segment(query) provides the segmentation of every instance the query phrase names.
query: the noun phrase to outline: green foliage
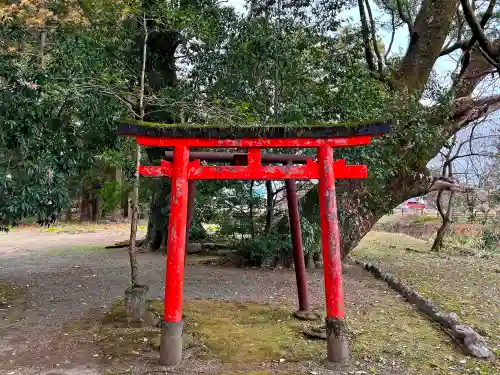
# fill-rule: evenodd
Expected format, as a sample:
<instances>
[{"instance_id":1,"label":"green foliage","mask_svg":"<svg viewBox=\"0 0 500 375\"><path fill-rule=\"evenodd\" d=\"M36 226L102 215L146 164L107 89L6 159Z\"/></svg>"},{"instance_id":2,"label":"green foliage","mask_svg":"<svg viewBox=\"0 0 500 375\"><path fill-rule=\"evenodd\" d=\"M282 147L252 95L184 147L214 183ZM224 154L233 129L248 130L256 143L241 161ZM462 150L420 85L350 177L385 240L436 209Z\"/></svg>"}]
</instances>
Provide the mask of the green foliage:
<instances>
[{"instance_id":1,"label":"green foliage","mask_svg":"<svg viewBox=\"0 0 500 375\"><path fill-rule=\"evenodd\" d=\"M301 226L303 247L304 249L304 254L313 254L317 253L321 250L320 246L321 240L321 235L320 228L318 224L314 222L310 222L307 218L301 216Z\"/></svg>"},{"instance_id":2,"label":"green foliage","mask_svg":"<svg viewBox=\"0 0 500 375\"><path fill-rule=\"evenodd\" d=\"M242 240L237 246L247 266L260 266L267 263L279 254L284 252L290 254L291 252L291 244L288 236L269 235L271 236L258 236L254 238Z\"/></svg>"},{"instance_id":3,"label":"green foliage","mask_svg":"<svg viewBox=\"0 0 500 375\"><path fill-rule=\"evenodd\" d=\"M494 251L499 251L500 249L500 233L496 233L493 231L489 229L484 229L482 239L482 246L485 250Z\"/></svg>"},{"instance_id":4,"label":"green foliage","mask_svg":"<svg viewBox=\"0 0 500 375\"><path fill-rule=\"evenodd\" d=\"M117 140L113 118L124 112L123 104L110 97L101 83L124 75L121 62L109 58L102 43L111 40L84 28L79 17L70 18L72 3L55 9L55 20L51 32L46 35L46 44L42 47L38 28L32 27L31 19L22 17L23 12L15 13L0 28L0 37L8 47L0 52L0 152L0 226L16 225L23 217L37 216L42 224L54 221L62 209L68 206L70 178L75 177L94 164L96 155L117 145ZM38 16L36 7L28 9L35 12L33 20ZM40 56L41 50L43 54L43 65Z\"/></svg>"},{"instance_id":5,"label":"green foliage","mask_svg":"<svg viewBox=\"0 0 500 375\"><path fill-rule=\"evenodd\" d=\"M103 213L110 212L121 204L123 194L123 190L121 186L120 182L116 181L106 181L102 186L99 192L101 197L102 203L102 207Z\"/></svg>"},{"instance_id":6,"label":"green foliage","mask_svg":"<svg viewBox=\"0 0 500 375\"><path fill-rule=\"evenodd\" d=\"M194 215L193 219L189 233L189 240L192 241L197 241L202 240L207 238L207 234L202 225L202 221L200 217L196 215Z\"/></svg>"}]
</instances>

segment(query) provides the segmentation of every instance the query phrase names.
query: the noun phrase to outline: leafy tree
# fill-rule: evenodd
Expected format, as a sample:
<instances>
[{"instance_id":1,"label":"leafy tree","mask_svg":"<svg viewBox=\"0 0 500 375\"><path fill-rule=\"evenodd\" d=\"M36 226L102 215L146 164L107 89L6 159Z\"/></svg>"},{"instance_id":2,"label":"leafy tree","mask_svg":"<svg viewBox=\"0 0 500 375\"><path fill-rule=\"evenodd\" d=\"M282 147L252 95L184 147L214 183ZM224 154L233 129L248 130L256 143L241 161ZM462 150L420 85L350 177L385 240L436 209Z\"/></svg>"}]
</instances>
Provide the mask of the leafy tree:
<instances>
[{"instance_id":1,"label":"leafy tree","mask_svg":"<svg viewBox=\"0 0 500 375\"><path fill-rule=\"evenodd\" d=\"M2 98L0 121L0 225L5 229L8 225L17 224L22 217L37 216L43 222L53 221L61 210L69 205L67 179L92 166L96 156L107 149L120 145L115 133L114 117L123 113L123 105L105 92L99 82L118 81L124 65L115 59L109 59L102 45L89 31L83 14L70 2L34 0L1 7L0 13L2 20L0 31L2 43L0 54L0 94Z\"/></svg>"},{"instance_id":2,"label":"leafy tree","mask_svg":"<svg viewBox=\"0 0 500 375\"><path fill-rule=\"evenodd\" d=\"M456 1L398 1L356 2L361 24L340 26L338 13L351 4L340 1L250 1L248 15L239 15L231 8L210 0L186 0L173 4L160 1L82 1L74 2L29 0L36 5L23 13L19 4L2 6L0 73L3 104L0 133L1 170L0 179L0 217L3 225L13 224L26 215L40 215L41 219L51 218L67 201L67 178L92 165L95 157L108 149L120 146L114 131L113 118L137 112L142 37L138 23L130 15L145 6L149 11L144 119L153 121L186 123L226 121L233 122L258 120L301 123L324 121L358 121L391 116L396 120L391 135L375 140L369 147L337 151L336 157L346 157L350 163L368 163L371 173L367 181L339 181L337 189L343 253L348 254L381 216L410 197L424 194L436 186L426 166L451 137L477 120L500 109L500 98L497 93L476 90L495 79L498 50L496 5L476 6L476 14L464 14ZM168 206L168 181L152 182L151 216L146 245L157 249L165 240ZM451 83L445 85L432 70L438 59L451 53L458 57L461 65L450 75ZM409 37L408 47L401 56L390 51L393 43L382 44L378 35L382 27L390 29L395 38ZM313 187L303 199L302 208L306 219L312 224L318 216L317 191ZM276 230L286 233L286 218L276 222ZM375 8L385 16L374 19ZM478 22L485 38L478 31L474 19ZM216 185L199 183L209 189Z\"/></svg>"}]
</instances>

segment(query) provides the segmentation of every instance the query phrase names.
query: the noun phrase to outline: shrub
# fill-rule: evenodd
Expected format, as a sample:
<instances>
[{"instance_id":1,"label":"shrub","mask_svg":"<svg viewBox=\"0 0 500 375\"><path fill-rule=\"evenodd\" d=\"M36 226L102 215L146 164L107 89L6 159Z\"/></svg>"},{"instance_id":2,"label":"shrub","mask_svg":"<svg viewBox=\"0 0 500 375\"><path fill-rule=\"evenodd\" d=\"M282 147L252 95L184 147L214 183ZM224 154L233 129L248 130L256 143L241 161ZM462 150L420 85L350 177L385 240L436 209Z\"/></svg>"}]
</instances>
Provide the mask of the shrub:
<instances>
[{"instance_id":1,"label":"shrub","mask_svg":"<svg viewBox=\"0 0 500 375\"><path fill-rule=\"evenodd\" d=\"M499 250L500 238L500 233L496 233L493 231L489 229L484 229L482 239L482 246L485 250L494 251Z\"/></svg>"},{"instance_id":2,"label":"shrub","mask_svg":"<svg viewBox=\"0 0 500 375\"><path fill-rule=\"evenodd\" d=\"M240 253L244 260L245 265L254 266L261 266L268 263L281 253L285 252L289 254L291 251L291 243L287 235L286 237L275 235L271 235L269 236L258 236L251 239L243 239L238 246Z\"/></svg>"}]
</instances>

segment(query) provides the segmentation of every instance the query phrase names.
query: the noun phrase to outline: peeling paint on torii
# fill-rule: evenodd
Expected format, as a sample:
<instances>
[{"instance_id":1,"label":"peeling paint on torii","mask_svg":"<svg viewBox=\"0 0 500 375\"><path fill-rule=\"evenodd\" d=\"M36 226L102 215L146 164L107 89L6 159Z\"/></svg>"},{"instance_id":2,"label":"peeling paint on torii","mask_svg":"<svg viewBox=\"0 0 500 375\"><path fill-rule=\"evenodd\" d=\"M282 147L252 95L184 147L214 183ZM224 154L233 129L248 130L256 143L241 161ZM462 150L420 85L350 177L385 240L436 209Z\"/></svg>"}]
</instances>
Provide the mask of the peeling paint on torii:
<instances>
[{"instance_id":1,"label":"peeling paint on torii","mask_svg":"<svg viewBox=\"0 0 500 375\"><path fill-rule=\"evenodd\" d=\"M389 130L388 123L384 128L378 122L371 133L368 125L364 125L362 135L357 135L349 128L349 137L334 135L330 137L324 135L324 128L321 138L248 138L224 139L189 137L189 127L186 127L186 137L168 136L168 129L157 127L157 135L151 126L146 127L125 125L118 129L122 135L135 136L138 144L145 146L162 147L170 147L174 149L172 162L162 161L160 166L140 166L140 173L145 176L155 177L166 176L172 178L172 185L167 252L164 317L160 350L160 364L165 365L174 365L181 361L182 353L182 310L187 216L188 206L188 181L206 179L275 180L318 179L320 213L326 306L327 348L327 363L348 361L348 349L344 329L344 296L342 284L342 272L340 242L335 191L335 178L367 178L367 167L363 165L347 165L343 159L333 161L333 148L361 146L369 144L372 136L382 135ZM199 160L190 160L190 148L248 148L247 165L215 166L202 166ZM262 165L262 148L317 148L317 160L306 160L304 165L287 164L278 166L270 165Z\"/></svg>"}]
</instances>

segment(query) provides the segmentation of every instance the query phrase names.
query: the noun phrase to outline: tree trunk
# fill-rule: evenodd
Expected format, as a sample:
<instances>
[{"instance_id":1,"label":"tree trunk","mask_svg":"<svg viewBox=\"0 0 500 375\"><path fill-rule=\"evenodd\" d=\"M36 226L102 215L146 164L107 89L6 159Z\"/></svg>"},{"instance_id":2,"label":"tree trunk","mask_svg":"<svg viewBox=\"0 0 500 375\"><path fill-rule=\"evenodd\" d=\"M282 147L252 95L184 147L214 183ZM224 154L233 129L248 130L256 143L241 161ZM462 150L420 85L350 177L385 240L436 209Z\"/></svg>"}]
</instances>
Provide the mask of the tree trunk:
<instances>
[{"instance_id":1,"label":"tree trunk","mask_svg":"<svg viewBox=\"0 0 500 375\"><path fill-rule=\"evenodd\" d=\"M90 220L90 193L85 187L82 191L80 206L80 220L81 222L85 222Z\"/></svg>"},{"instance_id":2,"label":"tree trunk","mask_svg":"<svg viewBox=\"0 0 500 375\"><path fill-rule=\"evenodd\" d=\"M121 191L123 182L122 180L122 176L123 172L121 167L119 166L118 166L114 168L114 172L112 177L117 183L118 190ZM112 217L113 221L118 222L120 221L122 216L120 207L115 207L112 213ZM127 211L128 209L128 201L127 203Z\"/></svg>"},{"instance_id":3,"label":"tree trunk","mask_svg":"<svg viewBox=\"0 0 500 375\"><path fill-rule=\"evenodd\" d=\"M127 191L123 196L122 199L122 210L123 208L122 217L125 219L129 219L129 195Z\"/></svg>"},{"instance_id":4,"label":"tree trunk","mask_svg":"<svg viewBox=\"0 0 500 375\"><path fill-rule=\"evenodd\" d=\"M175 66L175 56L176 50L180 42L180 33L172 27L155 27L154 21L147 21L152 23L149 27L149 35L147 43L146 74L148 85L148 91L156 92L167 87L172 87L176 85L177 81ZM169 206L170 194L170 181L167 179L160 179L156 182L153 192L151 200L147 234L142 248L147 251L156 251L162 249L162 244L166 244L168 233ZM176 119L170 111L164 111L156 110L144 117L145 121L155 121L165 123L174 123ZM146 102L146 109L145 113L149 113ZM143 40L138 40L142 47Z\"/></svg>"},{"instance_id":5,"label":"tree trunk","mask_svg":"<svg viewBox=\"0 0 500 375\"><path fill-rule=\"evenodd\" d=\"M409 45L406 53L394 76L396 86L419 92L423 90L431 71L448 35L453 15L458 4L458 0L424 0L411 29Z\"/></svg>"},{"instance_id":6,"label":"tree trunk","mask_svg":"<svg viewBox=\"0 0 500 375\"><path fill-rule=\"evenodd\" d=\"M443 241L446 234L451 224L451 220L446 220L444 221L443 221L439 229L438 229L436 237L431 248L431 251L435 251L436 252L440 251L443 246Z\"/></svg>"},{"instance_id":7,"label":"tree trunk","mask_svg":"<svg viewBox=\"0 0 500 375\"><path fill-rule=\"evenodd\" d=\"M474 223L476 220L476 216L477 214L475 210L475 206L474 197L472 196L473 192L466 192L466 204L468 215L467 213L468 218L467 219L469 223Z\"/></svg>"},{"instance_id":8,"label":"tree trunk","mask_svg":"<svg viewBox=\"0 0 500 375\"><path fill-rule=\"evenodd\" d=\"M102 203L100 195L96 193L93 198L92 201L92 221L95 222L99 221L101 219L102 207Z\"/></svg>"},{"instance_id":9,"label":"tree trunk","mask_svg":"<svg viewBox=\"0 0 500 375\"><path fill-rule=\"evenodd\" d=\"M66 209L65 216L65 221L67 222L71 222L72 220L72 207L70 203L70 206Z\"/></svg>"},{"instance_id":10,"label":"tree trunk","mask_svg":"<svg viewBox=\"0 0 500 375\"><path fill-rule=\"evenodd\" d=\"M92 220L94 216L94 207L93 203L94 197L92 191L89 192L88 206L88 210L87 221L92 221Z\"/></svg>"},{"instance_id":11,"label":"tree trunk","mask_svg":"<svg viewBox=\"0 0 500 375\"><path fill-rule=\"evenodd\" d=\"M138 206L139 184L139 175L140 153L140 147L137 143L135 146L134 159L135 157L136 166L132 190L132 211L131 226L129 244L129 252L128 250L130 265L130 284L133 289L137 284L138 271L138 267L137 260L135 255L136 251L136 245L135 245L137 236L138 216Z\"/></svg>"},{"instance_id":12,"label":"tree trunk","mask_svg":"<svg viewBox=\"0 0 500 375\"><path fill-rule=\"evenodd\" d=\"M144 251L156 251L161 249L162 244L166 244L168 233L169 210L170 192L170 181L166 179L165 180L161 179L156 181L150 209L148 224L148 228L143 247Z\"/></svg>"},{"instance_id":13,"label":"tree trunk","mask_svg":"<svg viewBox=\"0 0 500 375\"><path fill-rule=\"evenodd\" d=\"M272 181L268 180L267 180L265 186L266 184L267 200L267 208L266 217L265 232L267 236L269 236L272 228L272 224L274 211L274 194L273 190Z\"/></svg>"},{"instance_id":14,"label":"tree trunk","mask_svg":"<svg viewBox=\"0 0 500 375\"><path fill-rule=\"evenodd\" d=\"M442 223L440 227L437 232L435 240L430 250L435 252L440 251L443 246L443 241L446 234L452 222L452 214L453 192L449 192L449 195L447 205L446 211L442 204L442 196L443 192L441 190L437 196L437 202L436 200L438 211L442 218Z\"/></svg>"}]
</instances>

